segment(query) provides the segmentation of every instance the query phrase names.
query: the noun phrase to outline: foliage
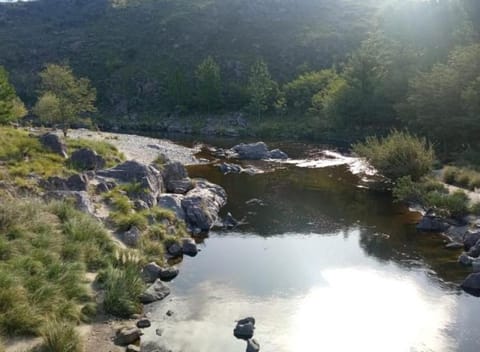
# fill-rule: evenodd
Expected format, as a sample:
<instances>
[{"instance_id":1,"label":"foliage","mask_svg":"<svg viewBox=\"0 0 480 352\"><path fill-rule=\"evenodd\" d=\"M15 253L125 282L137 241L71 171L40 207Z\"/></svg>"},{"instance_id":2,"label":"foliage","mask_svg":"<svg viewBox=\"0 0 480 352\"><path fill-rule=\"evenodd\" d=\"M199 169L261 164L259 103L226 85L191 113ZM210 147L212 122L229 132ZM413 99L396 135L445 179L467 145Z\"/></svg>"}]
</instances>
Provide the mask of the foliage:
<instances>
[{"instance_id":1,"label":"foliage","mask_svg":"<svg viewBox=\"0 0 480 352\"><path fill-rule=\"evenodd\" d=\"M480 172L471 169L454 167L455 166L448 166L443 169L442 176L445 183L473 190L480 187Z\"/></svg>"},{"instance_id":2,"label":"foliage","mask_svg":"<svg viewBox=\"0 0 480 352\"><path fill-rule=\"evenodd\" d=\"M77 79L74 75L72 69L68 66L64 65L48 64L40 74L41 82L41 94L34 108L34 112L45 122L61 124L66 137L68 128L85 114L95 112L96 89L92 88L88 79L84 78Z\"/></svg>"},{"instance_id":3,"label":"foliage","mask_svg":"<svg viewBox=\"0 0 480 352\"><path fill-rule=\"evenodd\" d=\"M382 138L372 137L368 137L364 143L359 143L354 145L354 151L359 155L366 158L380 173L394 181L404 176L410 176L415 182L432 170L433 163L435 159L434 151L424 138L419 138L406 132L396 131L392 131L389 136Z\"/></svg>"},{"instance_id":4,"label":"foliage","mask_svg":"<svg viewBox=\"0 0 480 352\"><path fill-rule=\"evenodd\" d=\"M49 321L41 331L42 339L43 343L41 349L42 352L82 352L83 350L81 340L73 325L69 323L60 321Z\"/></svg>"},{"instance_id":5,"label":"foliage","mask_svg":"<svg viewBox=\"0 0 480 352\"><path fill-rule=\"evenodd\" d=\"M25 107L21 101L17 96L14 88L9 81L9 77L4 67L0 66L0 123L4 124L8 122L13 121L26 115L26 111Z\"/></svg>"},{"instance_id":6,"label":"foliage","mask_svg":"<svg viewBox=\"0 0 480 352\"><path fill-rule=\"evenodd\" d=\"M248 108L259 117L261 113L269 109L276 97L278 88L276 83L272 79L266 63L260 59L255 62L250 69L250 74L248 80L247 90L250 100Z\"/></svg>"},{"instance_id":7,"label":"foliage","mask_svg":"<svg viewBox=\"0 0 480 352\"><path fill-rule=\"evenodd\" d=\"M209 113L214 108L219 106L221 102L221 84L220 67L211 56L209 56L197 66L196 72L197 88L197 94L199 105Z\"/></svg>"}]
</instances>

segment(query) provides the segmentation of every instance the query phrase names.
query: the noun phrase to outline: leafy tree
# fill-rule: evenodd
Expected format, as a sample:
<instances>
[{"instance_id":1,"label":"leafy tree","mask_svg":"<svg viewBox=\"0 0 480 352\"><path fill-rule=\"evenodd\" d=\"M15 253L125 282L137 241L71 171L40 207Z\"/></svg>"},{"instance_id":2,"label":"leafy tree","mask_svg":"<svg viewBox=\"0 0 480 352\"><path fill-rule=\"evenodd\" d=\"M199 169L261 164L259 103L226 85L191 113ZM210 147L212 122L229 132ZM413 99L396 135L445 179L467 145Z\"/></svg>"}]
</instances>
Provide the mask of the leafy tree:
<instances>
[{"instance_id":1,"label":"leafy tree","mask_svg":"<svg viewBox=\"0 0 480 352\"><path fill-rule=\"evenodd\" d=\"M211 56L209 56L197 66L196 72L197 86L197 97L201 108L205 109L209 112L220 105L221 101L221 80L220 67Z\"/></svg>"},{"instance_id":2,"label":"leafy tree","mask_svg":"<svg viewBox=\"0 0 480 352\"><path fill-rule=\"evenodd\" d=\"M313 96L325 89L332 80L336 78L336 74L333 70L327 69L328 70L313 71L302 74L298 77L284 86L283 89L287 106L291 110L301 113L306 113L311 108Z\"/></svg>"},{"instance_id":3,"label":"leafy tree","mask_svg":"<svg viewBox=\"0 0 480 352\"><path fill-rule=\"evenodd\" d=\"M168 74L167 81L167 85L166 89L168 98L170 103L170 106L176 109L181 109L185 108L189 101L190 97L190 87L188 86L186 78L184 72L179 68L177 68Z\"/></svg>"},{"instance_id":4,"label":"leafy tree","mask_svg":"<svg viewBox=\"0 0 480 352\"><path fill-rule=\"evenodd\" d=\"M96 95L96 90L90 85L90 81L86 78L76 78L69 66L64 65L48 64L44 70L40 73L41 83L41 94L34 108L34 112L44 121L51 123L57 123L61 124L64 135L67 136L68 129L72 123L79 121L86 113L92 113L96 111L95 105Z\"/></svg>"},{"instance_id":5,"label":"leafy tree","mask_svg":"<svg viewBox=\"0 0 480 352\"><path fill-rule=\"evenodd\" d=\"M27 111L26 111L25 107L21 101L16 95L14 87L9 83L9 79L8 74L4 68L0 65L0 123L4 124L22 117L26 115Z\"/></svg>"},{"instance_id":6,"label":"leafy tree","mask_svg":"<svg viewBox=\"0 0 480 352\"><path fill-rule=\"evenodd\" d=\"M272 80L267 64L263 60L259 59L251 66L247 89L250 99L248 107L252 112L256 113L259 118L261 113L269 109L271 103L272 104L278 88L276 82Z\"/></svg>"}]
</instances>

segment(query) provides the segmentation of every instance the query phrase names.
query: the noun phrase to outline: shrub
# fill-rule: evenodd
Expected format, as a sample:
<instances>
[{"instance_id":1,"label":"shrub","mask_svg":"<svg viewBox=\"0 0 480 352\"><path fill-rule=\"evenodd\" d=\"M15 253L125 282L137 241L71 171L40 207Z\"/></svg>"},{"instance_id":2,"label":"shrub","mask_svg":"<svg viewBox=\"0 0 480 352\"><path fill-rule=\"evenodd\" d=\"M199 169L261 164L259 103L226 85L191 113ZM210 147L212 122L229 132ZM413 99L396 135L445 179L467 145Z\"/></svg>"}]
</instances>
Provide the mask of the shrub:
<instances>
[{"instance_id":1,"label":"shrub","mask_svg":"<svg viewBox=\"0 0 480 352\"><path fill-rule=\"evenodd\" d=\"M478 203L474 203L470 208L470 212L475 215L480 215L480 202L476 202Z\"/></svg>"},{"instance_id":2,"label":"shrub","mask_svg":"<svg viewBox=\"0 0 480 352\"><path fill-rule=\"evenodd\" d=\"M148 225L148 221L144 213L139 212L135 212L127 214L125 214L118 212L111 212L110 217L116 227L120 231L127 231L134 226L141 230L145 230Z\"/></svg>"},{"instance_id":3,"label":"shrub","mask_svg":"<svg viewBox=\"0 0 480 352\"><path fill-rule=\"evenodd\" d=\"M414 182L431 171L433 163L435 159L433 148L429 145L425 139L416 137L407 132L393 131L390 135L384 138L368 137L365 143L354 144L354 151L359 155L366 158L380 173L394 181L405 176L410 176Z\"/></svg>"},{"instance_id":4,"label":"shrub","mask_svg":"<svg viewBox=\"0 0 480 352\"><path fill-rule=\"evenodd\" d=\"M473 190L480 187L480 173L474 170L466 168L462 168L451 166L447 166L443 172L443 181L449 184L468 189Z\"/></svg>"},{"instance_id":5,"label":"shrub","mask_svg":"<svg viewBox=\"0 0 480 352\"><path fill-rule=\"evenodd\" d=\"M458 170L456 167L448 166L443 170L442 176L443 180L445 183L453 185L455 182L457 177L458 171Z\"/></svg>"},{"instance_id":6,"label":"shrub","mask_svg":"<svg viewBox=\"0 0 480 352\"><path fill-rule=\"evenodd\" d=\"M441 211L445 212L449 215L455 217L459 217L463 216L469 212L468 205L469 200L467 195L462 191L457 191L452 194L444 194L437 192L430 192L426 197L425 202L429 207L433 207Z\"/></svg>"},{"instance_id":7,"label":"shrub","mask_svg":"<svg viewBox=\"0 0 480 352\"><path fill-rule=\"evenodd\" d=\"M43 352L82 352L83 350L80 337L73 326L66 322L53 320L47 322L41 332L43 344L41 350Z\"/></svg>"}]
</instances>

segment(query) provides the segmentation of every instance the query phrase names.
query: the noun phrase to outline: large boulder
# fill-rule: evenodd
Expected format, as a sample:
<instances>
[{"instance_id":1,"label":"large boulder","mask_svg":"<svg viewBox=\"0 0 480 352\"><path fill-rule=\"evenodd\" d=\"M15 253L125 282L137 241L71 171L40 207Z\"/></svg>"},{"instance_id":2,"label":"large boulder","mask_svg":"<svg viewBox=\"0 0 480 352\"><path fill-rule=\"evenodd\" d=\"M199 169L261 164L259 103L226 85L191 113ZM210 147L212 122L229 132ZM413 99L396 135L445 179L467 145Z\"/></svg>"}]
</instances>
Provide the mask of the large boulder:
<instances>
[{"instance_id":1,"label":"large boulder","mask_svg":"<svg viewBox=\"0 0 480 352\"><path fill-rule=\"evenodd\" d=\"M71 201L74 205L79 210L93 215L95 211L94 207L87 192L85 191L52 191L45 194L44 198L48 201L55 200L67 201Z\"/></svg>"},{"instance_id":2,"label":"large boulder","mask_svg":"<svg viewBox=\"0 0 480 352\"><path fill-rule=\"evenodd\" d=\"M469 232L467 233L466 233L464 238L463 241L465 250L468 251L473 247L474 247L476 243L480 240L480 232Z\"/></svg>"},{"instance_id":3,"label":"large boulder","mask_svg":"<svg viewBox=\"0 0 480 352\"><path fill-rule=\"evenodd\" d=\"M167 192L176 193L185 193L193 187L189 178L188 177L188 173L186 169L182 163L178 162L169 162L164 165L162 170L162 174L165 185Z\"/></svg>"},{"instance_id":4,"label":"large boulder","mask_svg":"<svg viewBox=\"0 0 480 352\"><path fill-rule=\"evenodd\" d=\"M148 287L140 297L140 299L141 303L146 304L162 300L170 294L170 289L159 279L157 279L152 285Z\"/></svg>"},{"instance_id":5,"label":"large boulder","mask_svg":"<svg viewBox=\"0 0 480 352\"><path fill-rule=\"evenodd\" d=\"M162 175L157 169L152 166L143 164L136 161L130 160L118 165L113 168L98 171L96 175L103 177L110 178L127 183L135 183L139 184L139 191L134 194L129 194L130 198L135 199L140 199L146 202L151 207L156 205L158 196L164 191L164 187Z\"/></svg>"},{"instance_id":6,"label":"large boulder","mask_svg":"<svg viewBox=\"0 0 480 352\"><path fill-rule=\"evenodd\" d=\"M158 202L157 204L159 207L171 210L176 214L177 218L181 220L185 220L185 213L182 207L182 201L184 198L184 196L179 194L161 194L158 198Z\"/></svg>"},{"instance_id":7,"label":"large boulder","mask_svg":"<svg viewBox=\"0 0 480 352\"><path fill-rule=\"evenodd\" d=\"M63 142L59 136L53 133L47 133L41 136L40 137L40 141L43 146L55 153L60 155L65 158L68 158L66 145Z\"/></svg>"},{"instance_id":8,"label":"large boulder","mask_svg":"<svg viewBox=\"0 0 480 352\"><path fill-rule=\"evenodd\" d=\"M192 230L209 231L219 219L218 214L220 210L226 203L227 199L227 195L224 189L217 185L204 180L197 180L195 188L188 192L182 200L182 207L185 213L185 217L187 224Z\"/></svg>"},{"instance_id":9,"label":"large boulder","mask_svg":"<svg viewBox=\"0 0 480 352\"><path fill-rule=\"evenodd\" d=\"M243 144L235 145L232 149L238 156L239 159L255 160L266 159L270 157L269 151L267 145L263 142L255 142L257 143Z\"/></svg>"},{"instance_id":10,"label":"large boulder","mask_svg":"<svg viewBox=\"0 0 480 352\"><path fill-rule=\"evenodd\" d=\"M473 295L477 297L480 297L480 273L472 273L462 282L461 287L464 291Z\"/></svg>"},{"instance_id":11,"label":"large boulder","mask_svg":"<svg viewBox=\"0 0 480 352\"><path fill-rule=\"evenodd\" d=\"M439 217L432 215L426 214L428 215L423 216L423 217L416 227L417 231L424 232L442 232L446 231L449 227L449 226L445 221L445 220Z\"/></svg>"},{"instance_id":12,"label":"large boulder","mask_svg":"<svg viewBox=\"0 0 480 352\"><path fill-rule=\"evenodd\" d=\"M72 153L70 159L70 163L76 168L82 170L96 170L104 168L106 164L105 159L99 155L94 151L88 148L82 148Z\"/></svg>"}]
</instances>

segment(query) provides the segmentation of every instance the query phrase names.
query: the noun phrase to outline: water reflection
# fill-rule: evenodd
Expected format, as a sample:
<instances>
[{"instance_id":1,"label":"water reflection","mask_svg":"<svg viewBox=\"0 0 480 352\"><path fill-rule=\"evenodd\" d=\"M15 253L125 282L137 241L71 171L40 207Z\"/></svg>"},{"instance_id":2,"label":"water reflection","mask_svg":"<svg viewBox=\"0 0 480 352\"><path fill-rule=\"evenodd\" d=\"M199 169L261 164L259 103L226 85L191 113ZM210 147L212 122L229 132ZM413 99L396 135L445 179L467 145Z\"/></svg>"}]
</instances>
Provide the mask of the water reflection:
<instances>
[{"instance_id":1,"label":"water reflection","mask_svg":"<svg viewBox=\"0 0 480 352\"><path fill-rule=\"evenodd\" d=\"M262 351L271 352L355 351L455 351L455 339L450 338L446 330L455 318L457 295L443 293L443 289L431 281L423 270L405 271L395 264L385 265L373 258L365 257L358 249L359 231L354 231L345 237L290 234L286 237L274 237L263 239L256 236L228 236L216 235L209 239L199 256L185 261L182 266L182 274L174 283L173 300L154 307L153 315L158 320L148 332L147 339L155 340L154 331L160 325L164 330L161 341L174 351L197 352L226 352L243 351L246 346L231 335L235 319L254 314L257 320L256 338L262 343ZM164 317L168 308L176 312L172 318Z\"/></svg>"}]
</instances>

